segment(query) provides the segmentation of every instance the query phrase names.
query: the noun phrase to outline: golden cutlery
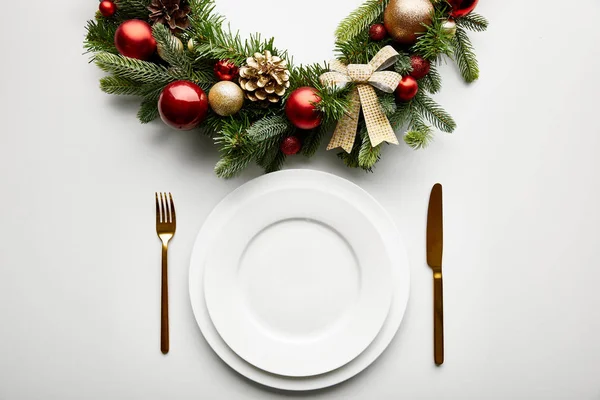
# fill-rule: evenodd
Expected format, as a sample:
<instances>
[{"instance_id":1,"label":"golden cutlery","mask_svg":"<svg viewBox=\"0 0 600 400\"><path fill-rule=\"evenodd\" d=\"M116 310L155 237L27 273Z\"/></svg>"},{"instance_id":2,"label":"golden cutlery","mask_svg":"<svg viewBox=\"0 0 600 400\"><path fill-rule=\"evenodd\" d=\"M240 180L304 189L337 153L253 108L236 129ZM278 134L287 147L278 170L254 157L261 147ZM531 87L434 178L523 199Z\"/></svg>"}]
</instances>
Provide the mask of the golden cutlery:
<instances>
[{"instance_id":1,"label":"golden cutlery","mask_svg":"<svg viewBox=\"0 0 600 400\"><path fill-rule=\"evenodd\" d=\"M443 242L443 223L442 188L441 184L436 184L432 190L429 205L427 227L427 262L433 271L434 291L434 359L437 366L441 365L444 361L444 337L443 314L443 289L442 266Z\"/></svg>"},{"instance_id":2,"label":"golden cutlery","mask_svg":"<svg viewBox=\"0 0 600 400\"><path fill-rule=\"evenodd\" d=\"M161 291L161 352L166 355L169 351L169 327L168 304L168 246L169 242L174 236L176 229L176 215L173 200L171 193L155 193L156 207L156 228L158 236L162 243L162 268Z\"/></svg>"}]
</instances>

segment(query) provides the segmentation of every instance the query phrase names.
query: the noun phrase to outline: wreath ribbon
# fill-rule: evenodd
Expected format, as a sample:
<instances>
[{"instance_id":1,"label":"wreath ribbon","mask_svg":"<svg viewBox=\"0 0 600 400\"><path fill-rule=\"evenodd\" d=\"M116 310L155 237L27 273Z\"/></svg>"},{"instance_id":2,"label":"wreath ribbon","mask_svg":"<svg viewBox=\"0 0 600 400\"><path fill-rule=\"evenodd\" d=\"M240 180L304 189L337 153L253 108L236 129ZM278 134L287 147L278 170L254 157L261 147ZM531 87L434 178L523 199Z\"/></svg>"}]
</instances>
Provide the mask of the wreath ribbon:
<instances>
[{"instance_id":1,"label":"wreath ribbon","mask_svg":"<svg viewBox=\"0 0 600 400\"><path fill-rule=\"evenodd\" d=\"M375 88L388 93L394 93L402 78L401 74L391 71L382 71L395 63L399 55L393 47L385 45L368 64L354 64L346 65L338 60L330 61L330 70L319 77L323 85L341 88L350 83L355 83L356 87L349 93L350 107L346 114L338 123L328 146L327 151L340 147L349 154L352 150L356 137L361 108L364 115L368 134L373 147L385 142L392 144L400 144L390 123L380 106Z\"/></svg>"}]
</instances>

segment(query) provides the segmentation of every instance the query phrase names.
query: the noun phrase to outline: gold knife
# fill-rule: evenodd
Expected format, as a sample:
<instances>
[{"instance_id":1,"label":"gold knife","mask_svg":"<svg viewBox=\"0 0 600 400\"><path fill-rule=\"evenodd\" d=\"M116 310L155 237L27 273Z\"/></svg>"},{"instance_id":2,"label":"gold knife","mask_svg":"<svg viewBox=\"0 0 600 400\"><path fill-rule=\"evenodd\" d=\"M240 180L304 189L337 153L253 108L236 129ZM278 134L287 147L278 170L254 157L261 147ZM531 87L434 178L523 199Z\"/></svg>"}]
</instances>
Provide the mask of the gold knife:
<instances>
[{"instance_id":1,"label":"gold knife","mask_svg":"<svg viewBox=\"0 0 600 400\"><path fill-rule=\"evenodd\" d=\"M429 205L427 227L427 262L433 271L434 295L434 359L437 366L441 365L444 361L444 337L443 314L443 289L442 266L443 242L443 217L442 194L442 188L441 184L436 184L432 190Z\"/></svg>"}]
</instances>

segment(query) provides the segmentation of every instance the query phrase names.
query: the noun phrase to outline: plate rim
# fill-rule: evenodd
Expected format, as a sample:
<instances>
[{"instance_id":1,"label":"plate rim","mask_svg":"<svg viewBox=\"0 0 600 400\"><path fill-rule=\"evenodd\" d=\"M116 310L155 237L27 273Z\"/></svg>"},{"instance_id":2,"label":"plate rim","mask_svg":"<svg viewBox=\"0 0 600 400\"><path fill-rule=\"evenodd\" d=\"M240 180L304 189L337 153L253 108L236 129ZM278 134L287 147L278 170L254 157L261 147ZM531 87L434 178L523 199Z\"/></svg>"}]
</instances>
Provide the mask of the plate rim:
<instances>
[{"instance_id":1,"label":"plate rim","mask_svg":"<svg viewBox=\"0 0 600 400\"><path fill-rule=\"evenodd\" d=\"M321 389L339 384L359 374L376 361L392 342L403 320L410 295L410 265L402 237L389 213L373 196L351 181L326 172L307 169L292 169L261 176L235 189L221 200L208 215L199 231L194 244L190 259L190 267L188 277L190 300L195 320L201 333L209 346L227 366L248 379L265 386L287 391L307 391ZM349 363L336 370L320 375L302 378L293 378L268 373L246 362L228 347L212 325L203 296L197 296L198 292L203 295L203 285L194 284L197 273L203 281L202 268L194 268L195 260L200 252L202 235L215 217L220 207L242 190L244 190L262 180L294 179L294 175L309 175L318 176L318 179L332 179L371 199L375 205L376 210L387 225L386 232L390 235L389 241L394 243L389 249L393 267L393 292L392 307L380 333L366 350Z\"/></svg>"},{"instance_id":2,"label":"plate rim","mask_svg":"<svg viewBox=\"0 0 600 400\"><path fill-rule=\"evenodd\" d=\"M387 248L384 238L379 237L380 227L373 223L364 209L370 207L369 200L361 199L349 200L323 187L314 187L310 181L303 180L299 187L272 187L239 199L231 214L219 220L219 232L212 235L217 247L220 246L218 238L230 231L232 223L239 231L239 224L235 220L239 214L244 214L245 209L255 207L265 201L265 196L275 195L287 198L288 192L307 191L309 197L314 196L313 192L318 192L319 200L311 199L306 202L312 204L311 210L318 208L320 203L338 204L343 201L346 212L359 213L362 228L358 231L371 230L377 241L375 246L371 240L367 245L360 239L362 235L353 230L356 220L349 224L347 220L335 221L319 209L311 217L303 216L297 218L302 219L308 218L326 226L343 237L349 244L354 242L353 252L376 259L375 266L362 263L359 267L361 276L369 276L363 290L371 290L361 297L353 309L351 318L344 318L346 327L342 330L337 328L335 337L328 336L314 349L280 349L281 353L275 352L276 356L289 351L302 357L306 352L313 354L319 363L300 362L290 364L286 357L279 357L280 361L279 365L268 359L264 363L260 356L260 352L252 349L260 346L258 342L252 344L249 348L242 345L248 338L241 338L236 332L229 329L231 325L222 320L236 310L230 309L224 312L222 308L234 303L239 303L239 298L224 295L223 274L231 276L231 268L225 273L223 263L211 264L211 257L223 253L212 246L206 251L204 259L204 298L213 325L225 343L239 356L247 362L267 372L288 377L306 377L324 374L344 366L363 352L375 340L387 319L393 295L393 288L391 282L391 259L387 253ZM243 228L260 234L264 222L255 220L251 228L245 223ZM326 358L325 354L332 348L338 349L332 358ZM284 344L259 342L271 349ZM268 218L267 227L274 223L273 219L279 214L287 214L288 210ZM349 332L363 331L365 335L349 335ZM281 221L293 218L286 215ZM315 352L322 353L320 358ZM296 198L301 195L296 192ZM233 254L229 251L227 257ZM377 312L373 312L375 306Z\"/></svg>"}]
</instances>

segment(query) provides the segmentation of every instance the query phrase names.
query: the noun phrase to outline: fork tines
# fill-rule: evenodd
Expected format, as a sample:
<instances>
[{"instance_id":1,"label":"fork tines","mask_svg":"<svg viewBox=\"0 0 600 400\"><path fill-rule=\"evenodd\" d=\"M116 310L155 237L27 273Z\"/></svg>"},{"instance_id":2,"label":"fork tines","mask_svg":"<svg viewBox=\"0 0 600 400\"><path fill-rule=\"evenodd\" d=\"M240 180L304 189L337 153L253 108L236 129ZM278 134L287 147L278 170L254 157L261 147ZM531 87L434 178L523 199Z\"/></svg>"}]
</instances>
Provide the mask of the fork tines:
<instances>
[{"instance_id":1,"label":"fork tines","mask_svg":"<svg viewBox=\"0 0 600 400\"><path fill-rule=\"evenodd\" d=\"M172 195L171 193L163 193L155 192L156 208L156 224L175 224L176 220L176 215Z\"/></svg>"}]
</instances>

